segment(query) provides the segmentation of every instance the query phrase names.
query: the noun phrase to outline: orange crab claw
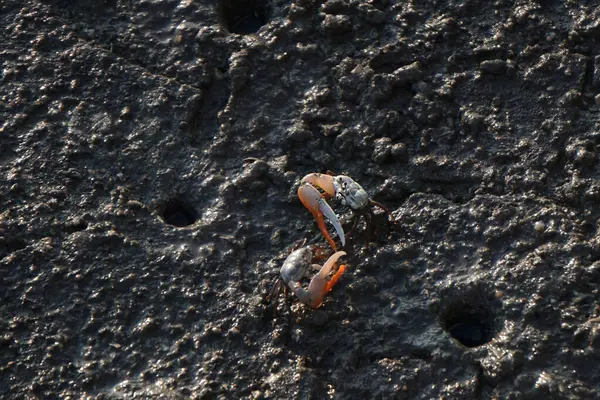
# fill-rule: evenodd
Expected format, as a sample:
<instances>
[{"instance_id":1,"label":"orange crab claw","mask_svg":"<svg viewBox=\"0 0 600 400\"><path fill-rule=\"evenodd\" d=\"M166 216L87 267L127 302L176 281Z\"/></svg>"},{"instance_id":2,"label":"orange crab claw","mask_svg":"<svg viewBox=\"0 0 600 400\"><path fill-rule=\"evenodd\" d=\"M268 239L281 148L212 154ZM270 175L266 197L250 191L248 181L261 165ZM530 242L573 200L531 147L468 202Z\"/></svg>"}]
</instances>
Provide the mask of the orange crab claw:
<instances>
[{"instance_id":1,"label":"orange crab claw","mask_svg":"<svg viewBox=\"0 0 600 400\"><path fill-rule=\"evenodd\" d=\"M338 270L326 284L325 289L325 293L327 293L332 290L332 289L337 283L343 273L344 273L346 269L346 265L341 265Z\"/></svg>"},{"instance_id":2,"label":"orange crab claw","mask_svg":"<svg viewBox=\"0 0 600 400\"><path fill-rule=\"evenodd\" d=\"M335 196L335 190L333 176L328 174L315 173L311 173L303 177L300 184L309 184L318 188L322 189L325 193L325 198L330 199Z\"/></svg>"},{"instance_id":3,"label":"orange crab claw","mask_svg":"<svg viewBox=\"0 0 600 400\"><path fill-rule=\"evenodd\" d=\"M302 203L313 215L323 235L334 250L334 251L338 251L334 241L330 236L325 225L324 218L325 215L332 224L338 235L343 247L345 244L345 238L342 226L334 212L318 190L310 184L302 184L298 190L298 195Z\"/></svg>"},{"instance_id":4,"label":"orange crab claw","mask_svg":"<svg viewBox=\"0 0 600 400\"><path fill-rule=\"evenodd\" d=\"M314 308L318 308L322 303L324 297L337 282L345 270L345 265L341 266L328 283L326 279L333 268L336 264L340 257L345 256L347 252L340 251L333 254L321 268L317 274L312 278L307 291L300 288L294 289L295 293L300 300Z\"/></svg>"}]
</instances>

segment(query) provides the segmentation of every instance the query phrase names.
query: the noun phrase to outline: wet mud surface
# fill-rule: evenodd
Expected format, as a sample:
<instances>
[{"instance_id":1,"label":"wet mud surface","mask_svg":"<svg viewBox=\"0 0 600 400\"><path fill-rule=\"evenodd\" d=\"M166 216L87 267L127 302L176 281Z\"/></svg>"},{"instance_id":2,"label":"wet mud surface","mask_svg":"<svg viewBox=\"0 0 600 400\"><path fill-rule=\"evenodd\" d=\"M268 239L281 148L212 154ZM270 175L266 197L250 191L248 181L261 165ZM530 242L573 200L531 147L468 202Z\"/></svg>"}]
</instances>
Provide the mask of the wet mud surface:
<instances>
[{"instance_id":1,"label":"wet mud surface","mask_svg":"<svg viewBox=\"0 0 600 400\"><path fill-rule=\"evenodd\" d=\"M593 1L288 1L52 0L28 1L0 0L0 254L0 385L3 398L185 399L190 398L482 399L599 398L600 385L600 313L598 286L600 279L598 127L600 96L600 10ZM281 297L276 314L265 299L291 247L306 238L312 244L325 244L314 220L295 195L301 178L309 172L347 173L393 213L392 225L378 212L376 233L368 245L363 223L346 245L348 270L317 311ZM335 208L346 222L350 211L334 202Z\"/></svg>"}]
</instances>

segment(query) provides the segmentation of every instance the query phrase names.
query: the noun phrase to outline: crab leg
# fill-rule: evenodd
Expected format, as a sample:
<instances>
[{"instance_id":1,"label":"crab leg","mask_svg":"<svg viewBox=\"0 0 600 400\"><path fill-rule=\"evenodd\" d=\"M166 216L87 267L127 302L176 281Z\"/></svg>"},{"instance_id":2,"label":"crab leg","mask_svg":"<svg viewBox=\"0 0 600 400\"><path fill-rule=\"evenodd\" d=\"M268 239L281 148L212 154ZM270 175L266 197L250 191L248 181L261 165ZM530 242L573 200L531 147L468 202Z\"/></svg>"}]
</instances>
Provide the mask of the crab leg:
<instances>
[{"instance_id":1,"label":"crab leg","mask_svg":"<svg viewBox=\"0 0 600 400\"><path fill-rule=\"evenodd\" d=\"M334 241L330 236L324 222L324 215L331 222L338 235L343 246L345 246L345 236L340 222L334 212L318 190L309 184L302 184L298 190L298 195L302 203L313 215L323 235L335 251L338 251Z\"/></svg>"},{"instance_id":2,"label":"crab leg","mask_svg":"<svg viewBox=\"0 0 600 400\"><path fill-rule=\"evenodd\" d=\"M381 209L387 214L388 220L389 221L393 222L394 219L392 214L390 212L387 207L376 201L371 199L370 202Z\"/></svg>"}]
</instances>

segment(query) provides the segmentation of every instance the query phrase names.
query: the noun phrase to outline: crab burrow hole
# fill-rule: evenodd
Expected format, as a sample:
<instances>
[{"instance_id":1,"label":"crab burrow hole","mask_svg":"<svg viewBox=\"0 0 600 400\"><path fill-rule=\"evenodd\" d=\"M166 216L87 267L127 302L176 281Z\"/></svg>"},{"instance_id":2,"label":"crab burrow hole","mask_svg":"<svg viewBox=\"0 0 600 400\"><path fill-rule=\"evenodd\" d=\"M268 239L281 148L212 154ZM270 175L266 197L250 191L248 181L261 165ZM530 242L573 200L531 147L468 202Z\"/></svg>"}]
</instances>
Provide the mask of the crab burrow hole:
<instances>
[{"instance_id":1,"label":"crab burrow hole","mask_svg":"<svg viewBox=\"0 0 600 400\"><path fill-rule=\"evenodd\" d=\"M160 207L159 211L162 219L167 224L178 227L185 227L193 224L198 219L198 215L194 208L187 202L177 198L166 200Z\"/></svg>"},{"instance_id":2,"label":"crab burrow hole","mask_svg":"<svg viewBox=\"0 0 600 400\"><path fill-rule=\"evenodd\" d=\"M269 8L266 1L254 0L221 0L219 6L219 17L222 25L228 32L238 34L244 35L256 33L268 20Z\"/></svg>"},{"instance_id":3,"label":"crab burrow hole","mask_svg":"<svg viewBox=\"0 0 600 400\"><path fill-rule=\"evenodd\" d=\"M470 348L481 346L493 340L497 333L497 319L493 311L496 306L495 302L476 296L463 298L460 300L447 302L448 306L442 312L440 316L440 322L443 328L451 337L464 346Z\"/></svg>"}]
</instances>

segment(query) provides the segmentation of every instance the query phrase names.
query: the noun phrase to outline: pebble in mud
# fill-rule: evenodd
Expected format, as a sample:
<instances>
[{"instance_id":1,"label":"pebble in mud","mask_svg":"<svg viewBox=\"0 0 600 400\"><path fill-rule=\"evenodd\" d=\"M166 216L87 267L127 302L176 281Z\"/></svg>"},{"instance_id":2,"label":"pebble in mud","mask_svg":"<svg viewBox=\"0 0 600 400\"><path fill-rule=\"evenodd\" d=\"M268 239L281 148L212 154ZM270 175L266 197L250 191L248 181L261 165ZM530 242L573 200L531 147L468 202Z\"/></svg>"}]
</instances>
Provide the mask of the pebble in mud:
<instances>
[{"instance_id":1,"label":"pebble in mud","mask_svg":"<svg viewBox=\"0 0 600 400\"><path fill-rule=\"evenodd\" d=\"M301 143L306 142L311 139L314 135L308 126L301 123L297 123L288 129L287 135L287 139L293 143Z\"/></svg>"},{"instance_id":2,"label":"pebble in mud","mask_svg":"<svg viewBox=\"0 0 600 400\"><path fill-rule=\"evenodd\" d=\"M464 129L473 134L479 133L483 126L484 120L484 116L478 113L469 110L465 110L461 116L461 123Z\"/></svg>"},{"instance_id":3,"label":"pebble in mud","mask_svg":"<svg viewBox=\"0 0 600 400\"><path fill-rule=\"evenodd\" d=\"M367 3L361 3L358 7L359 13L362 19L369 23L373 25L378 25L382 24L385 20L386 15L383 11L379 10L372 5Z\"/></svg>"},{"instance_id":4,"label":"pebble in mud","mask_svg":"<svg viewBox=\"0 0 600 400\"><path fill-rule=\"evenodd\" d=\"M574 154L574 161L575 161L580 164L587 166L589 166L593 165L596 159L596 155L595 152L583 148L579 148Z\"/></svg>"},{"instance_id":5,"label":"pebble in mud","mask_svg":"<svg viewBox=\"0 0 600 400\"><path fill-rule=\"evenodd\" d=\"M569 154L572 158L575 163L581 166L589 167L593 165L596 161L597 156L594 143L591 141L583 141L579 142L570 143L566 148L567 154Z\"/></svg>"},{"instance_id":6,"label":"pebble in mud","mask_svg":"<svg viewBox=\"0 0 600 400\"><path fill-rule=\"evenodd\" d=\"M395 85L400 86L415 82L421 79L423 73L421 67L421 63L417 61L397 69L392 73Z\"/></svg>"},{"instance_id":7,"label":"pebble in mud","mask_svg":"<svg viewBox=\"0 0 600 400\"><path fill-rule=\"evenodd\" d=\"M545 231L546 227L545 223L542 221L536 221L534 225L534 229L539 233L541 233Z\"/></svg>"},{"instance_id":8,"label":"pebble in mud","mask_svg":"<svg viewBox=\"0 0 600 400\"><path fill-rule=\"evenodd\" d=\"M352 157L352 152L354 148L354 139L356 135L355 131L350 129L344 129L341 134L336 137L334 141L334 145L335 149L339 152L343 159L347 160Z\"/></svg>"},{"instance_id":9,"label":"pebble in mud","mask_svg":"<svg viewBox=\"0 0 600 400\"><path fill-rule=\"evenodd\" d=\"M321 7L321 11L322 11L327 14L339 14L344 12L348 10L349 6L344 0L327 0Z\"/></svg>"},{"instance_id":10,"label":"pebble in mud","mask_svg":"<svg viewBox=\"0 0 600 400\"><path fill-rule=\"evenodd\" d=\"M392 149L392 140L388 137L383 137L385 138L380 138L375 141L375 146L372 155L372 160L377 164L384 164L390 157Z\"/></svg>"},{"instance_id":11,"label":"pebble in mud","mask_svg":"<svg viewBox=\"0 0 600 400\"><path fill-rule=\"evenodd\" d=\"M409 157L409 153L406 144L402 143L397 143L392 145L391 150L391 154L394 159L399 162L404 162L408 161Z\"/></svg>"},{"instance_id":12,"label":"pebble in mud","mask_svg":"<svg viewBox=\"0 0 600 400\"><path fill-rule=\"evenodd\" d=\"M505 74L507 69L507 65L506 61L498 59L493 60L488 60L481 62L480 66L480 70L485 73L496 75L500 75Z\"/></svg>"},{"instance_id":13,"label":"pebble in mud","mask_svg":"<svg viewBox=\"0 0 600 400\"><path fill-rule=\"evenodd\" d=\"M325 17L321 25L323 31L328 34L336 34L338 35L350 32L352 31L353 27L352 21L350 17L346 15L329 15L328 13Z\"/></svg>"},{"instance_id":14,"label":"pebble in mud","mask_svg":"<svg viewBox=\"0 0 600 400\"><path fill-rule=\"evenodd\" d=\"M235 184L244 186L250 184L259 180L267 173L270 167L267 163L261 160L249 160L243 171L240 175Z\"/></svg>"}]
</instances>

